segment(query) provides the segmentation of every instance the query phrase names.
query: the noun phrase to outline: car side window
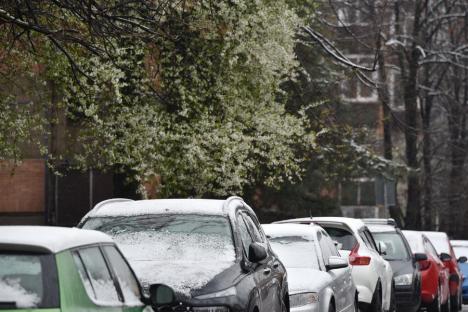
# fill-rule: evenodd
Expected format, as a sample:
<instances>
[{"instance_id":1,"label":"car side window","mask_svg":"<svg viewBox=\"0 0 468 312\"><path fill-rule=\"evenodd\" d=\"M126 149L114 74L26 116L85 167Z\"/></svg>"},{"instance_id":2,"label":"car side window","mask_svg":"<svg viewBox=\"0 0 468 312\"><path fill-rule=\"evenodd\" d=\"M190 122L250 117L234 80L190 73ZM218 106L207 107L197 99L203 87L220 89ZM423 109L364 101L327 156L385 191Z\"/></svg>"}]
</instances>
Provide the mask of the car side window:
<instances>
[{"instance_id":1,"label":"car side window","mask_svg":"<svg viewBox=\"0 0 468 312\"><path fill-rule=\"evenodd\" d=\"M252 238L249 233L247 226L242 215L238 213L237 218L237 222L239 227L239 231L241 238L245 255L247 255L248 257L249 251L249 247L252 242L253 242Z\"/></svg>"},{"instance_id":2,"label":"car side window","mask_svg":"<svg viewBox=\"0 0 468 312\"><path fill-rule=\"evenodd\" d=\"M140 290L139 284L135 276L131 270L129 266L121 254L116 248L115 246L109 246L104 246L103 249L106 254L108 259L117 278L124 297L125 303L132 305L142 305L141 299L142 297Z\"/></svg>"},{"instance_id":3,"label":"car side window","mask_svg":"<svg viewBox=\"0 0 468 312\"><path fill-rule=\"evenodd\" d=\"M336 249L335 243L325 231L324 234L324 238L327 243L331 256L337 256L339 257L340 255L337 248Z\"/></svg>"},{"instance_id":4,"label":"car side window","mask_svg":"<svg viewBox=\"0 0 468 312\"><path fill-rule=\"evenodd\" d=\"M260 231L255 223L249 215L245 213L242 213L244 219L250 233L252 237L255 242L264 243L265 241Z\"/></svg>"},{"instance_id":5,"label":"car side window","mask_svg":"<svg viewBox=\"0 0 468 312\"><path fill-rule=\"evenodd\" d=\"M332 254L331 255L330 249L326 240L325 234L322 231L321 235L322 234L319 239L319 243L322 253L323 262L326 264L328 264L329 259Z\"/></svg>"},{"instance_id":6,"label":"car side window","mask_svg":"<svg viewBox=\"0 0 468 312\"><path fill-rule=\"evenodd\" d=\"M359 235L364 242L367 247L370 248L371 248L371 246L370 242L369 242L367 237L362 230L360 233L359 231Z\"/></svg>"},{"instance_id":7,"label":"car side window","mask_svg":"<svg viewBox=\"0 0 468 312\"><path fill-rule=\"evenodd\" d=\"M121 303L113 280L102 253L98 247L88 247L81 249L74 253L77 254L82 262L83 268L86 274L80 273L82 279L84 284L89 283L92 289L93 289L92 298L101 303L113 305L117 303ZM75 262L79 262L78 261L75 255ZM81 270L77 264L78 270ZM90 295L89 291L87 295Z\"/></svg>"}]
</instances>

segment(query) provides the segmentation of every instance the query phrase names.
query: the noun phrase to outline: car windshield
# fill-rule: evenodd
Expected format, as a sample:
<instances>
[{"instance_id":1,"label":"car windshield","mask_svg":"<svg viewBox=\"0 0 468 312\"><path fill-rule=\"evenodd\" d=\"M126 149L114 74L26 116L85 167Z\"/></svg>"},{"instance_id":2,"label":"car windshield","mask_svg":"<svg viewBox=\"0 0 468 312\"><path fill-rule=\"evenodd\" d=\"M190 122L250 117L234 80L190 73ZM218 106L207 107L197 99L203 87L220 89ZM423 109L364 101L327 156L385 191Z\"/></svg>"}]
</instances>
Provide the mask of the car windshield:
<instances>
[{"instance_id":1,"label":"car windshield","mask_svg":"<svg viewBox=\"0 0 468 312\"><path fill-rule=\"evenodd\" d=\"M421 235L420 233L411 232L403 231L403 233L409 244L411 249L412 253L425 253Z\"/></svg>"},{"instance_id":2,"label":"car windshield","mask_svg":"<svg viewBox=\"0 0 468 312\"><path fill-rule=\"evenodd\" d=\"M170 215L149 215L102 217L90 218L82 228L98 230L111 235L128 258L132 260L144 261L148 260L159 261L185 261L198 262L233 261L235 257L231 228L228 218L223 216L176 214Z\"/></svg>"},{"instance_id":3,"label":"car windshield","mask_svg":"<svg viewBox=\"0 0 468 312\"><path fill-rule=\"evenodd\" d=\"M450 254L450 248L449 243L446 237L440 236L435 236L428 234L430 235L427 235L429 239L435 248L438 254L439 253L445 253Z\"/></svg>"},{"instance_id":4,"label":"car windshield","mask_svg":"<svg viewBox=\"0 0 468 312\"><path fill-rule=\"evenodd\" d=\"M320 270L315 246L313 241L299 236L283 236L281 237L270 237L269 241L271 246L282 262L287 268L310 268Z\"/></svg>"},{"instance_id":5,"label":"car windshield","mask_svg":"<svg viewBox=\"0 0 468 312\"><path fill-rule=\"evenodd\" d=\"M384 256L382 257L387 260L408 260L410 257L405 244L400 234L396 232L383 232L381 233L372 233L373 237L377 243L381 242L386 245L386 251Z\"/></svg>"},{"instance_id":6,"label":"car windshield","mask_svg":"<svg viewBox=\"0 0 468 312\"><path fill-rule=\"evenodd\" d=\"M27 254L0 250L0 308L14 309L18 308L58 308L58 284L55 260L53 255L49 254L45 255L40 254Z\"/></svg>"},{"instance_id":7,"label":"car windshield","mask_svg":"<svg viewBox=\"0 0 468 312\"><path fill-rule=\"evenodd\" d=\"M357 242L356 239L353 234L346 230L338 228L325 226L321 225L326 231L332 239L336 241L342 245L341 249L349 251L353 249Z\"/></svg>"},{"instance_id":8,"label":"car windshield","mask_svg":"<svg viewBox=\"0 0 468 312\"><path fill-rule=\"evenodd\" d=\"M454 246L453 249L457 259L463 256L468 258L468 246Z\"/></svg>"}]
</instances>

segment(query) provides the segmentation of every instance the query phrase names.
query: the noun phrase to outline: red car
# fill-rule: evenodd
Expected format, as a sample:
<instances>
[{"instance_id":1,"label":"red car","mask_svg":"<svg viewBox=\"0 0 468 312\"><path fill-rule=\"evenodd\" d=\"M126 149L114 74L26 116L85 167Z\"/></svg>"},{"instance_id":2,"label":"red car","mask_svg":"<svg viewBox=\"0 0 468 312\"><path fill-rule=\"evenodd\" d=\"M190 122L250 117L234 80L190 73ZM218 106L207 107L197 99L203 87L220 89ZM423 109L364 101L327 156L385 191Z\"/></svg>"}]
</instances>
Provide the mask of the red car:
<instances>
[{"instance_id":1,"label":"red car","mask_svg":"<svg viewBox=\"0 0 468 312\"><path fill-rule=\"evenodd\" d=\"M452 311L458 311L462 309L462 285L463 279L462 274L458 266L457 259L454 252L449 239L446 233L440 232L423 232L429 239L436 249L445 265L449 270L450 276L449 281L451 300L451 305Z\"/></svg>"},{"instance_id":2,"label":"red car","mask_svg":"<svg viewBox=\"0 0 468 312\"><path fill-rule=\"evenodd\" d=\"M419 262L419 268L421 272L421 279L422 283L421 288L421 299L422 305L428 308L429 312L439 312L442 310L445 312L451 311L450 299L449 276L449 270L444 264L432 243L422 232L412 231L402 231L408 242L414 255L415 260Z\"/></svg>"}]
</instances>

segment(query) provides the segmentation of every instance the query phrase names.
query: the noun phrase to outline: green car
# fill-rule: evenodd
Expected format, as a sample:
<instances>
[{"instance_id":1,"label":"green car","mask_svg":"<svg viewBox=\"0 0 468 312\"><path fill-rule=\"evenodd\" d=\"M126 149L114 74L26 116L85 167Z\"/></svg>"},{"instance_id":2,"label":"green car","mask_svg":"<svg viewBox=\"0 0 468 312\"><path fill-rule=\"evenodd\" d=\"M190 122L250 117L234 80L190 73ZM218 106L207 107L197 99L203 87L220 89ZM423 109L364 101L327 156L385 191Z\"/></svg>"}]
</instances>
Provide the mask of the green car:
<instances>
[{"instance_id":1,"label":"green car","mask_svg":"<svg viewBox=\"0 0 468 312\"><path fill-rule=\"evenodd\" d=\"M147 304L152 303L157 308L155 301L143 296L141 286L131 268L111 238L105 234L95 231L55 227L27 226L0 226L0 310L5 311L112 311L132 312L147 311L154 311ZM151 291L151 297L158 296ZM157 289L156 285L152 285L151 289Z\"/></svg>"}]
</instances>

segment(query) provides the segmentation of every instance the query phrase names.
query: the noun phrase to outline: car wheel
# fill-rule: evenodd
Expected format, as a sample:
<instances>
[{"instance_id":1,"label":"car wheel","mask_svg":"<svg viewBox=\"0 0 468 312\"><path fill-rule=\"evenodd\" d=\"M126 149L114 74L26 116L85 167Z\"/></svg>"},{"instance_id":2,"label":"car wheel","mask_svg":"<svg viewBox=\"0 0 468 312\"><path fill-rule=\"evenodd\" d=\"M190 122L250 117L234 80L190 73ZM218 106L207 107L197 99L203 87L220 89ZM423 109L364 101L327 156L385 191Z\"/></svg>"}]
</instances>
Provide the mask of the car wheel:
<instances>
[{"instance_id":1,"label":"car wheel","mask_svg":"<svg viewBox=\"0 0 468 312\"><path fill-rule=\"evenodd\" d=\"M382 296L381 287L380 283L378 283L375 290L372 300L369 312L383 312L382 305Z\"/></svg>"},{"instance_id":2,"label":"car wheel","mask_svg":"<svg viewBox=\"0 0 468 312\"><path fill-rule=\"evenodd\" d=\"M440 286L439 284L438 291L438 292L434 300L428 307L428 311L431 312L440 312L441 310L441 302L440 298L441 292ZM447 303L449 304L450 300L447 300Z\"/></svg>"},{"instance_id":3,"label":"car wheel","mask_svg":"<svg viewBox=\"0 0 468 312\"><path fill-rule=\"evenodd\" d=\"M459 303L459 296L457 295L455 296L451 296L449 301L451 302L451 307L453 311L458 311L459 309L460 304Z\"/></svg>"}]
</instances>

